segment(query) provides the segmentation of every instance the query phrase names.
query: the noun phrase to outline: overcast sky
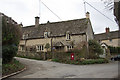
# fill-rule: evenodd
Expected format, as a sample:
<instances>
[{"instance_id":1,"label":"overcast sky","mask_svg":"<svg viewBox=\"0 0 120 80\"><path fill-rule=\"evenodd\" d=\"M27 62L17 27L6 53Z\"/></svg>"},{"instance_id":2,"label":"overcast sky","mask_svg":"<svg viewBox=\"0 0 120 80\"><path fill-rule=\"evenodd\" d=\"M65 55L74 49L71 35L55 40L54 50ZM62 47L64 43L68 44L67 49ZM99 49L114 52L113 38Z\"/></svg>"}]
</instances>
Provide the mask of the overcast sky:
<instances>
[{"instance_id":1,"label":"overcast sky","mask_svg":"<svg viewBox=\"0 0 120 80\"><path fill-rule=\"evenodd\" d=\"M35 17L38 16L40 16L40 21L41 24L48 22L46 21L54 22L70 20L85 18L85 13L84 4L83 0L40 0L44 3L55 13L61 18L61 20L59 19L52 13L51 13L41 2L39 7L39 0L0 0L0 12L1 12L15 20L16 22L20 23L22 22L24 27L25 26L34 25L35 23ZM105 32L105 28L108 27L109 27L111 31L119 30L118 29L118 27L115 21L114 21L114 17L113 12L106 9L105 9L104 5L105 6L103 2L100 1L102 0L84 0L86 1L100 11L105 15L111 19L111 20L108 19L95 10L87 4L86 5L86 11L90 12L90 19L92 24L93 30L96 33L94 34L101 33ZM40 13L40 15L39 15L39 11ZM111 21L112 19L113 21Z\"/></svg>"}]
</instances>

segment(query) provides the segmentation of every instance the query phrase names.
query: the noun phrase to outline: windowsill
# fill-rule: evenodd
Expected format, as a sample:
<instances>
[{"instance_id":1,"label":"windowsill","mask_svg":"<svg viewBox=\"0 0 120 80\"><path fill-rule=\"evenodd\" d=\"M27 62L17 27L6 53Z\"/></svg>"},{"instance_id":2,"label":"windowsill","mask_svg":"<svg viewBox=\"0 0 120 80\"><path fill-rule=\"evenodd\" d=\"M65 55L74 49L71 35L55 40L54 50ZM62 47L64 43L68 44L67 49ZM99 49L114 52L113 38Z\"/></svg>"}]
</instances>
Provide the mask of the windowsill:
<instances>
[{"instance_id":1,"label":"windowsill","mask_svg":"<svg viewBox=\"0 0 120 80\"><path fill-rule=\"evenodd\" d=\"M43 51L35 51L38 52L45 52Z\"/></svg>"},{"instance_id":2,"label":"windowsill","mask_svg":"<svg viewBox=\"0 0 120 80\"><path fill-rule=\"evenodd\" d=\"M66 39L66 41L70 41L70 39Z\"/></svg>"}]
</instances>

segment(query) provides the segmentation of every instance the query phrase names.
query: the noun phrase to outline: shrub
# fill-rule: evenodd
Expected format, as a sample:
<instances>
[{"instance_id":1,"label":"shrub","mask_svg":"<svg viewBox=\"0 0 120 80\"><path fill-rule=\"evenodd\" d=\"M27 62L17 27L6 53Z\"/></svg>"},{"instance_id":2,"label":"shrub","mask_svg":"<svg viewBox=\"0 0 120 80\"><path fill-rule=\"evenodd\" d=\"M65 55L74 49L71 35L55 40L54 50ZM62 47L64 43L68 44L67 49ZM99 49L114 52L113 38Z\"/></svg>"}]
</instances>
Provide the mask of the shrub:
<instances>
[{"instance_id":1,"label":"shrub","mask_svg":"<svg viewBox=\"0 0 120 80\"><path fill-rule=\"evenodd\" d=\"M2 55L3 61L1 62L5 63L9 63L16 54L17 52L17 47L16 47L12 45L13 46L9 45L5 45L7 46L3 46L2 49Z\"/></svg>"},{"instance_id":2,"label":"shrub","mask_svg":"<svg viewBox=\"0 0 120 80\"><path fill-rule=\"evenodd\" d=\"M2 65L2 76L8 75L15 72L24 68L25 66L15 59L13 59L11 63L5 64Z\"/></svg>"},{"instance_id":3,"label":"shrub","mask_svg":"<svg viewBox=\"0 0 120 80\"><path fill-rule=\"evenodd\" d=\"M88 44L89 42L89 58L96 58L101 54L103 54L103 50L101 46L97 41L93 40L89 40Z\"/></svg>"},{"instance_id":4,"label":"shrub","mask_svg":"<svg viewBox=\"0 0 120 80\"><path fill-rule=\"evenodd\" d=\"M88 64L97 64L108 63L108 60L104 59L87 59L89 60L85 60L80 63L85 65Z\"/></svg>"},{"instance_id":5,"label":"shrub","mask_svg":"<svg viewBox=\"0 0 120 80\"><path fill-rule=\"evenodd\" d=\"M109 49L111 54L119 54L120 52L120 47L118 47L108 46Z\"/></svg>"},{"instance_id":6,"label":"shrub","mask_svg":"<svg viewBox=\"0 0 120 80\"><path fill-rule=\"evenodd\" d=\"M50 47L50 44L48 42L45 46L45 47L47 50L47 52Z\"/></svg>"},{"instance_id":7,"label":"shrub","mask_svg":"<svg viewBox=\"0 0 120 80\"><path fill-rule=\"evenodd\" d=\"M7 22L6 17L3 16L2 21L2 45L9 45L7 44L12 45L13 44L18 45L19 41L21 38L22 34L21 27L19 25L13 24L11 24L13 23L9 21L9 23Z\"/></svg>"},{"instance_id":8,"label":"shrub","mask_svg":"<svg viewBox=\"0 0 120 80\"><path fill-rule=\"evenodd\" d=\"M52 61L59 62L59 59L52 59Z\"/></svg>"},{"instance_id":9,"label":"shrub","mask_svg":"<svg viewBox=\"0 0 120 80\"><path fill-rule=\"evenodd\" d=\"M14 56L16 55L17 51L17 47L21 38L22 34L21 31L22 33L20 26L12 23L12 21L7 21L7 19L4 15L2 18L2 47L3 45L2 51L3 59L3 63L7 63L11 61Z\"/></svg>"}]
</instances>

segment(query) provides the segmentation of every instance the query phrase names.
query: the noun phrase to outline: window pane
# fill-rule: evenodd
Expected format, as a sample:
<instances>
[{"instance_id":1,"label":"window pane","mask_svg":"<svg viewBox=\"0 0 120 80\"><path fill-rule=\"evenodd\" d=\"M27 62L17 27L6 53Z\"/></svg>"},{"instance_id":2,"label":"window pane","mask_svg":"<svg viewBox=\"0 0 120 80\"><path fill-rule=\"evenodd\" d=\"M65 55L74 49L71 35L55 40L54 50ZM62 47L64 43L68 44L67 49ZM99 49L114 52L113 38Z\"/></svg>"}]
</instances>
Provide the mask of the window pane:
<instances>
[{"instance_id":1,"label":"window pane","mask_svg":"<svg viewBox=\"0 0 120 80\"><path fill-rule=\"evenodd\" d=\"M43 44L41 47L42 49L40 50L43 50Z\"/></svg>"}]
</instances>

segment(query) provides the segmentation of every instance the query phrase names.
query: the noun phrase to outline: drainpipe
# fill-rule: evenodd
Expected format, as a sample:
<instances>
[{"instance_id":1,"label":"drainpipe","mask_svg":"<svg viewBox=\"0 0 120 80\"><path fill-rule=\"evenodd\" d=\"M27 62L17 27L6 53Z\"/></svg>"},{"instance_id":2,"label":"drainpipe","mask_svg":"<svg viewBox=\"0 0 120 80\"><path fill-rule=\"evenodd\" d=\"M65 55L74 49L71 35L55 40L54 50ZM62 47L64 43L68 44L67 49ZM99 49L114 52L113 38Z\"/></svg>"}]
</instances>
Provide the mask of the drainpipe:
<instances>
[{"instance_id":1,"label":"drainpipe","mask_svg":"<svg viewBox=\"0 0 120 80\"><path fill-rule=\"evenodd\" d=\"M26 51L26 47L27 39L25 39L25 53Z\"/></svg>"},{"instance_id":2,"label":"drainpipe","mask_svg":"<svg viewBox=\"0 0 120 80\"><path fill-rule=\"evenodd\" d=\"M52 48L53 48L52 43L52 37L51 40L51 53L53 51Z\"/></svg>"},{"instance_id":3,"label":"drainpipe","mask_svg":"<svg viewBox=\"0 0 120 80\"><path fill-rule=\"evenodd\" d=\"M86 57L90 58L89 57L89 46L88 41L87 34L84 35L86 35L87 47L87 52Z\"/></svg>"}]
</instances>

